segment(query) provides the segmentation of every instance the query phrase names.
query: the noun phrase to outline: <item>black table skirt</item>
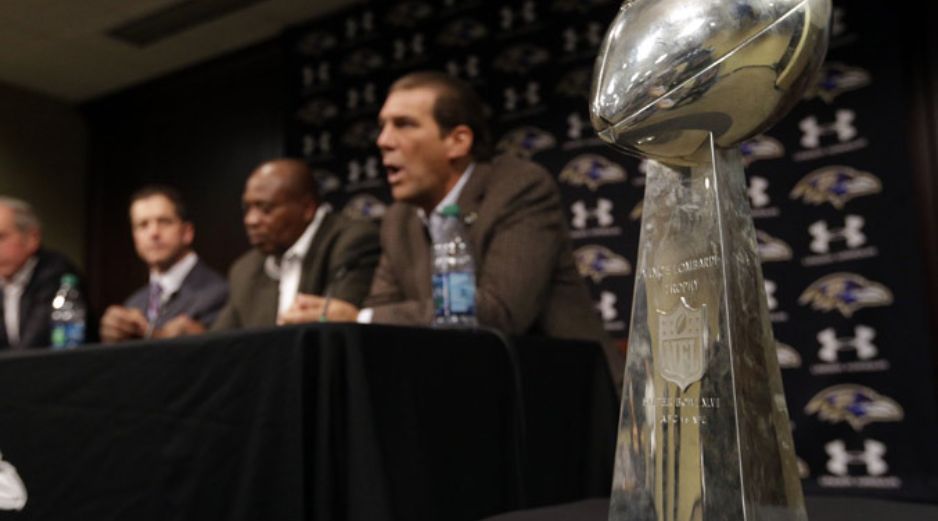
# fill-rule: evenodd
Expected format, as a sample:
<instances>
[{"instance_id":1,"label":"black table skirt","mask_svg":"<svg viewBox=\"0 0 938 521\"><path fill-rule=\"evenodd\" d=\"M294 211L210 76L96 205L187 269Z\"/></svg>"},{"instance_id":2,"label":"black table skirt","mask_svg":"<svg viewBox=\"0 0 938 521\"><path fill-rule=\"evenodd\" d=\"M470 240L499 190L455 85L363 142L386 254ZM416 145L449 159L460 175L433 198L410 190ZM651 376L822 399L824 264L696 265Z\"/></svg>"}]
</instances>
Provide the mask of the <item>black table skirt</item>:
<instances>
[{"instance_id":1,"label":"black table skirt","mask_svg":"<svg viewBox=\"0 0 938 521\"><path fill-rule=\"evenodd\" d=\"M6 353L0 357L0 455L16 469L29 494L23 511L0 511L0 519L74 520L472 520L512 510L608 495L613 458L617 405L600 348L594 344L529 338L506 339L492 333L328 324L109 346L91 346L67 352Z\"/></svg>"}]
</instances>

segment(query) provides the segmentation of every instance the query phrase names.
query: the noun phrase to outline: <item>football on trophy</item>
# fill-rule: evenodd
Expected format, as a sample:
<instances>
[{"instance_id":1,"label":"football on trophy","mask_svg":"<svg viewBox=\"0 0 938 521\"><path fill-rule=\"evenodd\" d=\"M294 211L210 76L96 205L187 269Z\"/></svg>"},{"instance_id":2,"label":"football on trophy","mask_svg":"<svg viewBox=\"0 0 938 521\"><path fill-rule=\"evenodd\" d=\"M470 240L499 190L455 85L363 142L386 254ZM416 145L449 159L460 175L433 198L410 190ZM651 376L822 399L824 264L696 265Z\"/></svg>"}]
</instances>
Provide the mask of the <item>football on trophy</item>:
<instances>
[{"instance_id":1,"label":"football on trophy","mask_svg":"<svg viewBox=\"0 0 938 521\"><path fill-rule=\"evenodd\" d=\"M825 56L831 5L829 0L626 0L607 32L594 68L590 109L592 124L603 140L629 153L679 165L695 165L704 161L711 133L717 146L729 148L773 125L798 102L816 75Z\"/></svg>"}]
</instances>

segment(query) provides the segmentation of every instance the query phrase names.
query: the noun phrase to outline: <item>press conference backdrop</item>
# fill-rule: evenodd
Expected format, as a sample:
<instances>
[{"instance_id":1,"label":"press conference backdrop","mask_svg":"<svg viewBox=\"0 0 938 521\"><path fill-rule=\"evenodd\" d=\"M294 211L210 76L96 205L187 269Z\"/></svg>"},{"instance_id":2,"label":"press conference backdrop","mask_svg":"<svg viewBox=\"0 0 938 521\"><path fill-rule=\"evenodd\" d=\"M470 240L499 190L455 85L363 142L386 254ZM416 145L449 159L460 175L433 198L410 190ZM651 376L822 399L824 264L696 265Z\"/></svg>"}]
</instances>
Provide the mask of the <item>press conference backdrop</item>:
<instances>
[{"instance_id":1,"label":"press conference backdrop","mask_svg":"<svg viewBox=\"0 0 938 521\"><path fill-rule=\"evenodd\" d=\"M903 86L896 58L901 50L895 36L901 29L892 9L873 9L836 1L829 55L817 88L779 125L743 145L751 201L764 269L766 290L805 489L810 492L938 500L938 462L929 447L938 439L922 278L911 192L911 177L901 122ZM414 69L441 69L471 82L491 107L499 151L530 158L555 173L569 218L578 268L588 283L607 330L615 337L626 338L643 194L643 163L607 148L595 136L589 124L588 99L593 62L605 30L619 8L619 1L579 0L481 2L444 0L364 4L291 31L287 36L291 108L287 131L288 152L308 159L329 201L351 217L380 220L390 200L375 142L377 113L391 81Z\"/></svg>"}]
</instances>

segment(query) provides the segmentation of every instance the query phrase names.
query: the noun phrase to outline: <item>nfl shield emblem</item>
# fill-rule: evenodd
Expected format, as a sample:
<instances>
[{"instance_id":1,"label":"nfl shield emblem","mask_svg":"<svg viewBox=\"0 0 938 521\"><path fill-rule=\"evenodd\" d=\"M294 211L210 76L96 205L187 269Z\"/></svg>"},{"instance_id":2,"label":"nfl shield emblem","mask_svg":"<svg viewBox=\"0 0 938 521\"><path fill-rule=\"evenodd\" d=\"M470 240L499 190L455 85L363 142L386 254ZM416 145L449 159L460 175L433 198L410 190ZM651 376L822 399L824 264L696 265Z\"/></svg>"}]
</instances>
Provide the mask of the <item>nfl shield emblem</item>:
<instances>
[{"instance_id":1,"label":"nfl shield emblem","mask_svg":"<svg viewBox=\"0 0 938 521\"><path fill-rule=\"evenodd\" d=\"M683 392L690 384L702 379L706 365L705 349L707 345L706 305L693 310L683 297L681 303L668 313L659 313L659 342L657 364L659 373L664 379L678 385Z\"/></svg>"}]
</instances>

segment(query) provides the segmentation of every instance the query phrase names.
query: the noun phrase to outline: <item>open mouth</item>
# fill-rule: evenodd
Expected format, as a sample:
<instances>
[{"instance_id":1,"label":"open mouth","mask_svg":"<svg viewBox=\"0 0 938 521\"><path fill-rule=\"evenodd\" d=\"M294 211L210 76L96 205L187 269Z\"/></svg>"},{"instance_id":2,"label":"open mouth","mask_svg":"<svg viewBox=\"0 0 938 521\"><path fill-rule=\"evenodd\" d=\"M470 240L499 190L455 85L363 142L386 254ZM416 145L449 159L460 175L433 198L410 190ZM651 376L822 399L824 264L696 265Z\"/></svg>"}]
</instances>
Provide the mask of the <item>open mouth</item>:
<instances>
[{"instance_id":1,"label":"open mouth","mask_svg":"<svg viewBox=\"0 0 938 521\"><path fill-rule=\"evenodd\" d=\"M398 165L390 164L384 164L385 168L387 172L387 178L389 183L393 184L399 181L402 174L403 168Z\"/></svg>"}]
</instances>

